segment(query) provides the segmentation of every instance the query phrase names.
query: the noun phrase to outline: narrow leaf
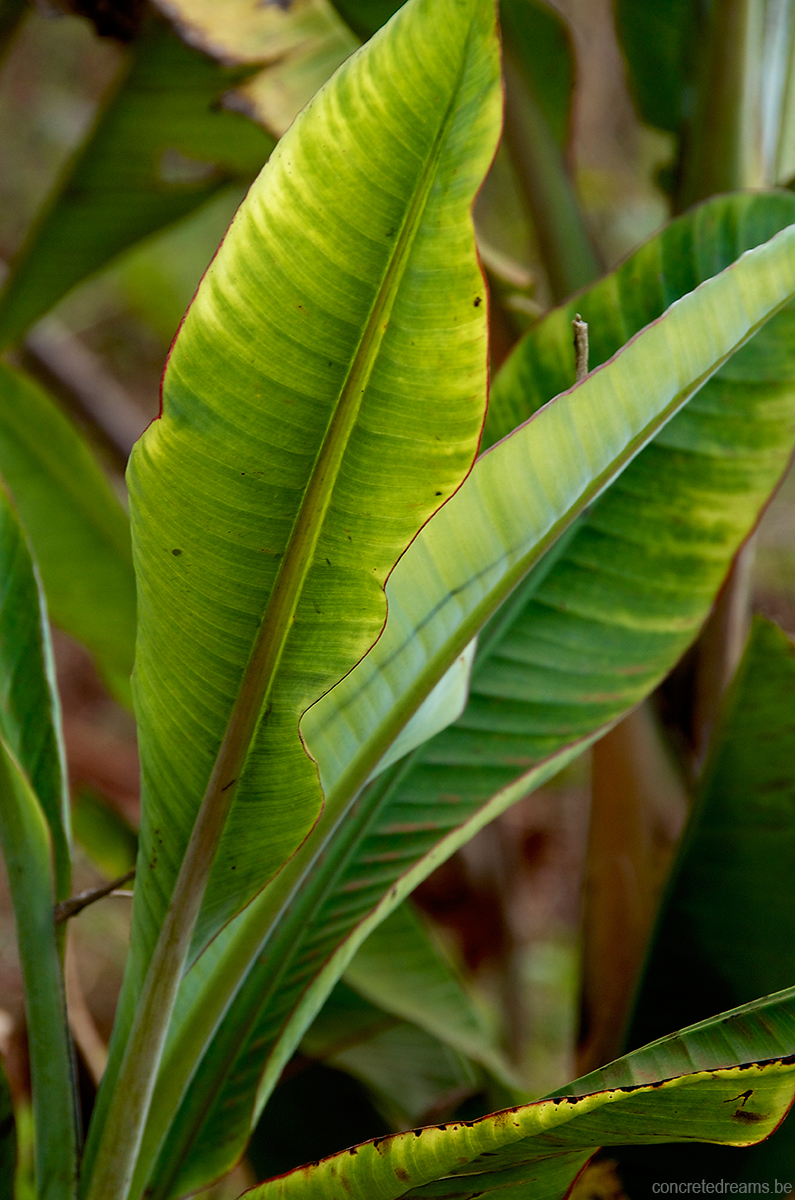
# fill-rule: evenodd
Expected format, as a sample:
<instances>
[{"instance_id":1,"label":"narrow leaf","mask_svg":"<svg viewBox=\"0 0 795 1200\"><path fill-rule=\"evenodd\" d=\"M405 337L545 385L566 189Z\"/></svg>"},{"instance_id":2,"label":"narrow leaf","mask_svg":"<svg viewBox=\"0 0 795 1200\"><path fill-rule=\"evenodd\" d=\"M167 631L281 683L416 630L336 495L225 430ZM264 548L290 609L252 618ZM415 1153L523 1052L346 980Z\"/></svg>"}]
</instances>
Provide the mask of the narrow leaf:
<instances>
[{"instance_id":1,"label":"narrow leaf","mask_svg":"<svg viewBox=\"0 0 795 1200\"><path fill-rule=\"evenodd\" d=\"M61 968L54 919L54 901L69 893L70 876L66 782L60 747L59 719L45 617L27 544L7 494L0 488L0 559L3 588L0 597L0 684L3 702L0 706L0 841L10 886L23 978L32 1078L36 1144L35 1152L37 1187L39 1200L68 1200L76 1193L76 1128L70 1039L68 1034Z\"/></svg>"},{"instance_id":2,"label":"narrow leaf","mask_svg":"<svg viewBox=\"0 0 795 1200\"><path fill-rule=\"evenodd\" d=\"M152 18L130 51L113 95L85 144L78 151L14 261L0 299L0 345L15 341L69 290L137 240L188 213L234 178L252 179L273 148L271 137L243 116L224 110L218 102L240 76L184 45L165 24Z\"/></svg>"},{"instance_id":3,"label":"narrow leaf","mask_svg":"<svg viewBox=\"0 0 795 1200\"><path fill-rule=\"evenodd\" d=\"M699 5L693 0L616 0L617 33L628 65L630 86L642 121L673 133L679 133L687 112L687 88L692 86L696 55L699 47Z\"/></svg>"},{"instance_id":4,"label":"narrow leaf","mask_svg":"<svg viewBox=\"0 0 795 1200\"><path fill-rule=\"evenodd\" d=\"M69 894L71 878L69 804L68 784L60 724L60 710L44 603L28 546L17 515L4 487L0 483L0 555L2 586L0 594L0 737L23 771L41 806L52 840L55 898L62 899Z\"/></svg>"},{"instance_id":5,"label":"narrow leaf","mask_svg":"<svg viewBox=\"0 0 795 1200\"><path fill-rule=\"evenodd\" d=\"M135 589L128 520L99 465L73 425L33 379L0 362L0 472L11 490L40 569L51 620L89 649L113 694L129 705L135 634Z\"/></svg>"}]
</instances>

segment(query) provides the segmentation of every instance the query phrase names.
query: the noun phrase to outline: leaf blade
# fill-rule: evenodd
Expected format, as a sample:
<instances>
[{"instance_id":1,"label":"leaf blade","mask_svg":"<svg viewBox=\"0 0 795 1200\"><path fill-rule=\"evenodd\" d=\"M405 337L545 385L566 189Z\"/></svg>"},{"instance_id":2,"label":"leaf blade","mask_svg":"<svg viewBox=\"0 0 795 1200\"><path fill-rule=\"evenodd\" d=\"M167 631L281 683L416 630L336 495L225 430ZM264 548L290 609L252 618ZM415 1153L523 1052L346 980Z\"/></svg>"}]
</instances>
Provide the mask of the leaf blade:
<instances>
[{"instance_id":1,"label":"leaf blade","mask_svg":"<svg viewBox=\"0 0 795 1200\"><path fill-rule=\"evenodd\" d=\"M72 1200L76 1190L77 1144L71 1047L67 1026L62 972L54 919L54 900L69 894L70 879L68 798L46 621L29 550L16 515L5 490L0 487L0 558L4 583L0 604L0 676L4 702L0 707L0 842L8 876L22 969L30 1050L35 1128L35 1156L38 1194L45 1200ZM40 792L38 798L29 782L28 773Z\"/></svg>"}]
</instances>

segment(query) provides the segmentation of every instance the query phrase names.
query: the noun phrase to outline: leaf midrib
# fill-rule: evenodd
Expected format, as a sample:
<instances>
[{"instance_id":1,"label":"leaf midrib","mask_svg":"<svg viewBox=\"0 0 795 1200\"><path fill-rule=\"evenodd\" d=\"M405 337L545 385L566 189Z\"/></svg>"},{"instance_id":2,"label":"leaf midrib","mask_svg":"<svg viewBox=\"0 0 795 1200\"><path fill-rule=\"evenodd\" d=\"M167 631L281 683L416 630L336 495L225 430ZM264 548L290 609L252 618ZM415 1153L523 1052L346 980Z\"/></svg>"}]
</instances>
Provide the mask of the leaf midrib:
<instances>
[{"instance_id":1,"label":"leaf midrib","mask_svg":"<svg viewBox=\"0 0 795 1200\"><path fill-rule=\"evenodd\" d=\"M466 65L466 52L462 57L456 84L410 205L395 240L395 246L322 441L277 574L226 729L202 806L211 799L222 826L229 810L253 738L267 714L269 701L278 676L279 669L351 435L357 422L362 400L378 357L402 278L435 177L439 158L453 116Z\"/></svg>"}]
</instances>

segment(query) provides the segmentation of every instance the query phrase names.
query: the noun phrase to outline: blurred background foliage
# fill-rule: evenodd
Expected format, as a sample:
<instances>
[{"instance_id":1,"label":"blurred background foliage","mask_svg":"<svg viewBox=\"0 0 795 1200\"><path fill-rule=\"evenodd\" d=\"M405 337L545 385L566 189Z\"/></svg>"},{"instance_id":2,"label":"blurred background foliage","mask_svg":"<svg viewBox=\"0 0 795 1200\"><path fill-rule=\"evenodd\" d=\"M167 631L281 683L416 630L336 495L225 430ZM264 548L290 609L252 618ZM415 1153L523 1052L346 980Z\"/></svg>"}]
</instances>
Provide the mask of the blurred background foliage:
<instances>
[{"instance_id":1,"label":"blurred background foliage","mask_svg":"<svg viewBox=\"0 0 795 1200\"><path fill-rule=\"evenodd\" d=\"M394 5L312 0L269 6L265 27L245 25L246 4L161 6L193 13L185 41L144 5L91 5L92 15L76 15L46 1L31 7L5 1L0 7L0 275L14 262L28 264L0 305L0 331L10 343L34 320L9 356L42 383L90 442L116 494L124 499L123 470L131 444L158 411L159 376L179 322L251 179L299 108L342 60L389 15ZM554 10L535 5L533 37L550 40L545 74L509 86L506 136L476 206L476 228L492 294L492 354L497 367L526 326L563 296L617 262L663 224L675 206L681 87L674 74L633 103L611 0L555 0ZM541 1096L577 1074L584 893L609 846L588 851L592 761L587 755L494 822L422 884L413 897L429 933L510 1058L526 1093ZM269 1103L244 1164L211 1194L237 1196L241 1186L385 1131L459 1114L491 1111L507 1094L497 1077L413 1022L378 1005L348 980L339 984ZM78 848L74 892L123 874L134 863L138 809L135 726L120 688L100 672L84 646L58 630L55 643ZM87 909L70 923L68 975L70 1013L79 1051L84 1116L102 1067L126 953L130 897L120 893ZM633 745L645 747L642 767L654 790L651 830L655 904L682 821L689 783L676 710L687 661L658 699L657 711L670 727L668 749L640 722ZM758 530L751 584L752 607L795 635L795 476L787 477ZM10 1082L23 1147L29 1092L21 982L6 882L0 890L0 1050ZM63 222L94 224L108 203L97 164L118 173L112 213L81 260L68 259ZM607 778L633 777L624 742L607 739L593 752L595 797ZM569 261L550 252L544 213L578 227ZM546 147L553 185L539 191L521 140ZM582 1194L616 1195L617 1177L602 1164L579 1186ZM520 59L524 15L511 3L502 9ZM618 24L627 44L648 34L632 26L632 5L618 5ZM21 1153L17 1196L29 1195L31 1165ZM134 118L145 134L126 146L118 138ZM602 968L620 972L616 936ZM422 1069L400 1074L413 1052Z\"/></svg>"}]
</instances>

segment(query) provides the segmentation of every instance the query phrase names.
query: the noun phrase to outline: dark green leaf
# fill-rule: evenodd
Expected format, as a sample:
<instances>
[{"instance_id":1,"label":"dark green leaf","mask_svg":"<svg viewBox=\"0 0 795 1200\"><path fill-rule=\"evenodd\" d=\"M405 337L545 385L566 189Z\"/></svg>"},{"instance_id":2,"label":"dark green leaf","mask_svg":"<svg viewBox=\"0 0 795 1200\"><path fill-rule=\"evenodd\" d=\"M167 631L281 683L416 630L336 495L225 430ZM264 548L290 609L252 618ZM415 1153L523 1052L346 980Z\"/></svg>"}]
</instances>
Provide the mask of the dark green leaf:
<instances>
[{"instance_id":1,"label":"dark green leaf","mask_svg":"<svg viewBox=\"0 0 795 1200\"><path fill-rule=\"evenodd\" d=\"M694 811L670 881L628 1037L629 1046L640 1044L669 1030L790 984L795 975L795 806L795 646L783 632L766 620L756 617L746 651L724 705L701 781ZM710 1155L710 1166L732 1176L741 1167L758 1179L785 1169L792 1160L795 1125L790 1118L769 1144L743 1162Z\"/></svg>"},{"instance_id":2,"label":"dark green leaf","mask_svg":"<svg viewBox=\"0 0 795 1200\"><path fill-rule=\"evenodd\" d=\"M616 18L618 35L628 65L630 86L642 121L678 134L685 118L691 116L695 100L693 82L693 56L698 51L699 0L616 0Z\"/></svg>"},{"instance_id":3,"label":"dark green leaf","mask_svg":"<svg viewBox=\"0 0 795 1200\"><path fill-rule=\"evenodd\" d=\"M75 428L34 380L0 362L0 470L14 496L42 576L50 616L56 625L87 646L114 695L129 705L136 623L135 590L128 519L106 478Z\"/></svg>"},{"instance_id":4,"label":"dark green leaf","mask_svg":"<svg viewBox=\"0 0 795 1200\"><path fill-rule=\"evenodd\" d=\"M0 488L0 562L3 587L0 596L0 786L0 840L11 892L23 978L32 1079L36 1142L36 1171L38 1200L71 1200L76 1191L77 1151L71 1050L54 916L54 901L69 894L70 875L65 773L60 752L59 719L46 621L30 555L18 518L5 491Z\"/></svg>"},{"instance_id":5,"label":"dark green leaf","mask_svg":"<svg viewBox=\"0 0 795 1200\"><path fill-rule=\"evenodd\" d=\"M128 53L116 91L84 146L79 150L11 266L11 271L0 298L0 344L14 341L68 291L126 247L189 212L234 178L252 179L271 151L274 139L246 118L220 107L222 96L240 77L240 72L227 70L182 43L165 24L152 18Z\"/></svg>"}]
</instances>

